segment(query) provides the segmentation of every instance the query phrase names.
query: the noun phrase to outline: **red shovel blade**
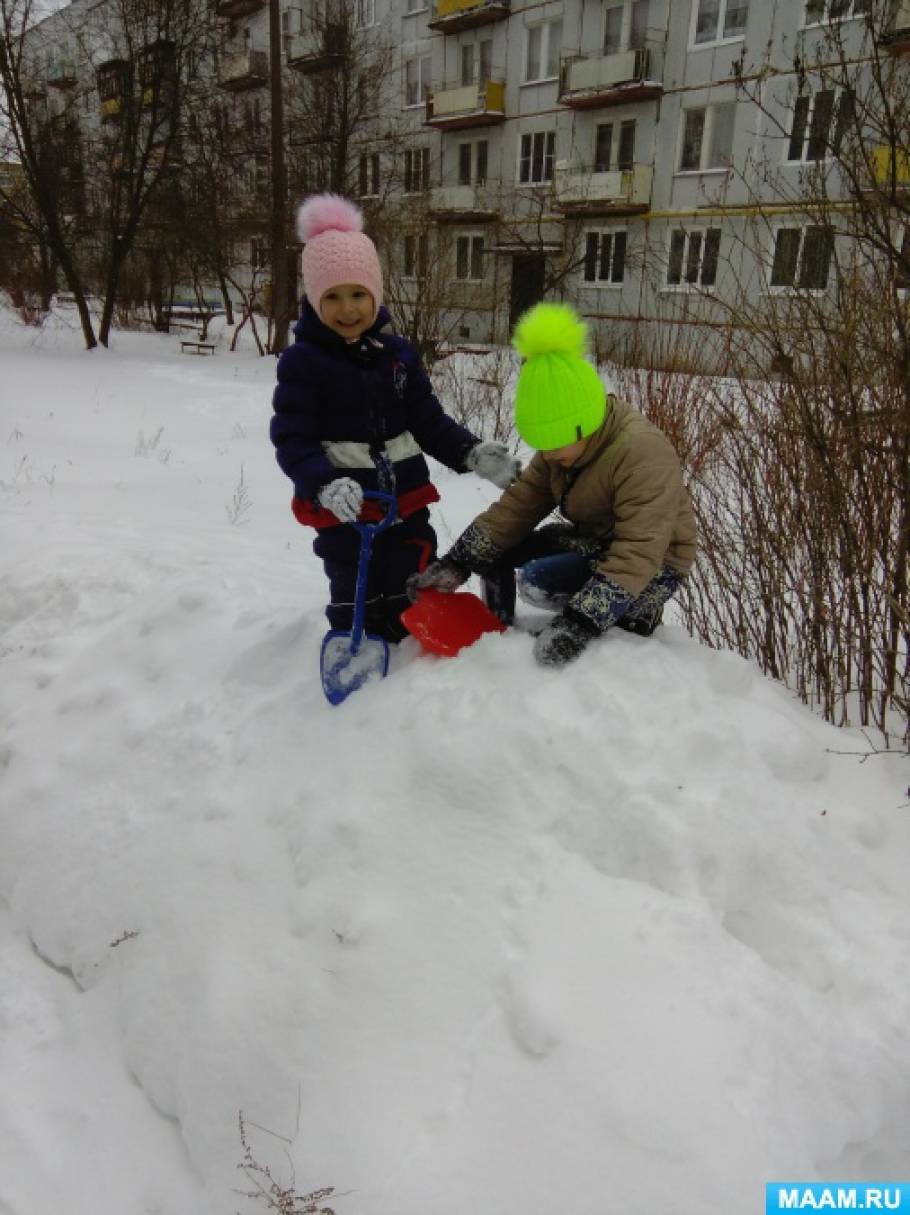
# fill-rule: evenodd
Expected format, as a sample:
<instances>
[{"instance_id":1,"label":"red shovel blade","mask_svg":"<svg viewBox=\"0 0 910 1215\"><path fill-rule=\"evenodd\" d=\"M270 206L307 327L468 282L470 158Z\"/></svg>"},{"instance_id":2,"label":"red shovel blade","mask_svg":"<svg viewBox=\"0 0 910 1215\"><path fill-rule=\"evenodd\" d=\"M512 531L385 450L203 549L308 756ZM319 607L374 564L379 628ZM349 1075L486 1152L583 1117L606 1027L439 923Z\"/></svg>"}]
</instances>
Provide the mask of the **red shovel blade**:
<instances>
[{"instance_id":1,"label":"red shovel blade","mask_svg":"<svg viewBox=\"0 0 910 1215\"><path fill-rule=\"evenodd\" d=\"M421 590L417 601L401 614L401 621L426 650L437 655L448 657L455 656L461 649L471 645L486 632L505 632L505 625L488 609L477 595L469 592L445 593L432 589Z\"/></svg>"}]
</instances>

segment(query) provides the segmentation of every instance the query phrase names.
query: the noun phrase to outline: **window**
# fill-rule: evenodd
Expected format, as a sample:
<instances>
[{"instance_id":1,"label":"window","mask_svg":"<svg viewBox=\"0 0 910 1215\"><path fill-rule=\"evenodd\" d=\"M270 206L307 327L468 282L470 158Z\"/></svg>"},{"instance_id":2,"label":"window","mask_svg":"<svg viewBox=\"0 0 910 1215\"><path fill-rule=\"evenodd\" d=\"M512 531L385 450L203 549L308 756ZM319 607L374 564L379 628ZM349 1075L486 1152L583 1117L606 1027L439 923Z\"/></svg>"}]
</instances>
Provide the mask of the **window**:
<instances>
[{"instance_id":1,"label":"window","mask_svg":"<svg viewBox=\"0 0 910 1215\"><path fill-rule=\"evenodd\" d=\"M583 278L585 283L604 285L618 285L623 282L627 237L627 232L623 231L587 232L586 239Z\"/></svg>"},{"instance_id":2,"label":"window","mask_svg":"<svg viewBox=\"0 0 910 1215\"><path fill-rule=\"evenodd\" d=\"M461 82L462 86L485 83L490 79L492 59L492 39L486 39L475 43L469 43L461 45Z\"/></svg>"},{"instance_id":3,"label":"window","mask_svg":"<svg viewBox=\"0 0 910 1215\"><path fill-rule=\"evenodd\" d=\"M262 109L261 98L254 94L246 99L241 108L241 116L244 132L256 137L261 137L264 131L262 120Z\"/></svg>"},{"instance_id":4,"label":"window","mask_svg":"<svg viewBox=\"0 0 910 1215\"><path fill-rule=\"evenodd\" d=\"M646 45L650 14L650 0L622 0L610 4L605 10L604 51L607 55L619 53L632 49L643 49Z\"/></svg>"},{"instance_id":5,"label":"window","mask_svg":"<svg viewBox=\"0 0 910 1215\"><path fill-rule=\"evenodd\" d=\"M801 161L812 162L824 159L829 156L839 154L843 138L853 118L853 93L844 89L838 96L834 90L821 90L812 95L804 95L797 97L794 107L794 115L788 147L787 160L793 162Z\"/></svg>"},{"instance_id":6,"label":"window","mask_svg":"<svg viewBox=\"0 0 910 1215\"><path fill-rule=\"evenodd\" d=\"M426 191L429 186L429 148L424 148L406 150L404 154L404 193L420 193Z\"/></svg>"},{"instance_id":7,"label":"window","mask_svg":"<svg viewBox=\"0 0 910 1215\"><path fill-rule=\"evenodd\" d=\"M407 234L404 238L404 255L403 260L404 276L410 278L426 276L428 264L428 233L420 233L419 235Z\"/></svg>"},{"instance_id":8,"label":"window","mask_svg":"<svg viewBox=\"0 0 910 1215\"><path fill-rule=\"evenodd\" d=\"M910 225L906 225L898 236L894 246L896 254L895 285L900 290L910 289Z\"/></svg>"},{"instance_id":9,"label":"window","mask_svg":"<svg viewBox=\"0 0 910 1215\"><path fill-rule=\"evenodd\" d=\"M302 14L300 9L290 8L281 11L282 46L286 58L290 52L290 48L293 37L301 31L302 25Z\"/></svg>"},{"instance_id":10,"label":"window","mask_svg":"<svg viewBox=\"0 0 910 1215\"><path fill-rule=\"evenodd\" d=\"M415 106L425 103L431 89L431 69L432 61L430 55L405 61L405 106Z\"/></svg>"},{"instance_id":11,"label":"window","mask_svg":"<svg viewBox=\"0 0 910 1215\"><path fill-rule=\"evenodd\" d=\"M868 14L872 7L872 0L807 0L805 19L805 25L845 19Z\"/></svg>"},{"instance_id":12,"label":"window","mask_svg":"<svg viewBox=\"0 0 910 1215\"><path fill-rule=\"evenodd\" d=\"M474 142L465 142L458 145L458 181L460 185L485 185L487 180L488 162L488 141L483 140Z\"/></svg>"},{"instance_id":13,"label":"window","mask_svg":"<svg viewBox=\"0 0 910 1215\"><path fill-rule=\"evenodd\" d=\"M361 28L374 26L376 19L375 0L356 0L355 24Z\"/></svg>"},{"instance_id":14,"label":"window","mask_svg":"<svg viewBox=\"0 0 910 1215\"><path fill-rule=\"evenodd\" d=\"M748 0L697 0L693 42L698 45L744 36L748 17Z\"/></svg>"},{"instance_id":15,"label":"window","mask_svg":"<svg viewBox=\"0 0 910 1215\"><path fill-rule=\"evenodd\" d=\"M721 233L721 229L675 229L671 234L667 279L668 286L714 286L716 279Z\"/></svg>"},{"instance_id":16,"label":"window","mask_svg":"<svg viewBox=\"0 0 910 1215\"><path fill-rule=\"evenodd\" d=\"M524 184L540 184L552 181L555 150L555 131L522 134L520 144L519 183Z\"/></svg>"},{"instance_id":17,"label":"window","mask_svg":"<svg viewBox=\"0 0 910 1215\"><path fill-rule=\"evenodd\" d=\"M256 271L264 269L269 266L270 258L269 254L270 252L268 242L262 238L252 238L250 242L250 262L252 270Z\"/></svg>"},{"instance_id":18,"label":"window","mask_svg":"<svg viewBox=\"0 0 910 1215\"><path fill-rule=\"evenodd\" d=\"M595 130L595 172L603 172L616 169L627 170L634 168L636 122L633 119L619 123L599 124Z\"/></svg>"},{"instance_id":19,"label":"window","mask_svg":"<svg viewBox=\"0 0 910 1215\"><path fill-rule=\"evenodd\" d=\"M524 81L529 82L557 78L559 70L559 51L562 38L562 21L559 19L527 27L527 36Z\"/></svg>"},{"instance_id":20,"label":"window","mask_svg":"<svg viewBox=\"0 0 910 1215\"><path fill-rule=\"evenodd\" d=\"M480 281L483 277L483 264L484 240L482 236L464 235L459 235L456 240L456 279L464 281Z\"/></svg>"},{"instance_id":21,"label":"window","mask_svg":"<svg viewBox=\"0 0 910 1215\"><path fill-rule=\"evenodd\" d=\"M359 159L359 169L360 197L366 197L378 196L380 190L380 157L378 151L367 154L362 154Z\"/></svg>"},{"instance_id":22,"label":"window","mask_svg":"<svg viewBox=\"0 0 910 1215\"><path fill-rule=\"evenodd\" d=\"M772 287L795 287L813 290L822 290L827 286L833 247L833 231L827 227L810 225L802 228L779 228L776 233L774 254L770 282Z\"/></svg>"},{"instance_id":23,"label":"window","mask_svg":"<svg viewBox=\"0 0 910 1215\"><path fill-rule=\"evenodd\" d=\"M735 102L684 110L683 115L682 139L678 169L682 172L699 172L728 167L732 160L735 114Z\"/></svg>"}]
</instances>

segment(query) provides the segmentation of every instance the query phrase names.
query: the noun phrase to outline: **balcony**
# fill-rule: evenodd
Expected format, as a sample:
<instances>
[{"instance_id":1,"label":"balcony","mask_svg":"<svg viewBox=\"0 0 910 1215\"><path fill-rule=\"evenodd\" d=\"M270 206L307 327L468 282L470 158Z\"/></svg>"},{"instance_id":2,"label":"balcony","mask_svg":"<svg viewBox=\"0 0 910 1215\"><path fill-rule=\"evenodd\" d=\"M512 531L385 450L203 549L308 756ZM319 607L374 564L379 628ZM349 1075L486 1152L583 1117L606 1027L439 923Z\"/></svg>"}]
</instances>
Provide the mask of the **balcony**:
<instances>
[{"instance_id":1,"label":"balcony","mask_svg":"<svg viewBox=\"0 0 910 1215\"><path fill-rule=\"evenodd\" d=\"M225 55L221 60L218 77L220 87L233 91L261 87L267 83L269 78L269 59L266 51L252 49Z\"/></svg>"},{"instance_id":2,"label":"balcony","mask_svg":"<svg viewBox=\"0 0 910 1215\"><path fill-rule=\"evenodd\" d=\"M214 6L216 15L223 18L235 20L251 15L258 12L266 7L266 0L215 0Z\"/></svg>"},{"instance_id":3,"label":"balcony","mask_svg":"<svg viewBox=\"0 0 910 1215\"><path fill-rule=\"evenodd\" d=\"M659 98L663 92L663 48L647 46L642 48L609 54L581 54L565 58L561 65L559 103L574 109L605 107Z\"/></svg>"},{"instance_id":4,"label":"balcony","mask_svg":"<svg viewBox=\"0 0 910 1215\"><path fill-rule=\"evenodd\" d=\"M334 66L344 57L345 29L343 25L328 25L322 28L292 35L289 40L286 54L288 66L303 73L313 73L325 70Z\"/></svg>"},{"instance_id":5,"label":"balcony","mask_svg":"<svg viewBox=\"0 0 910 1215\"><path fill-rule=\"evenodd\" d=\"M433 15L427 24L429 28L447 34L481 26L508 18L510 9L510 0L435 0L433 7Z\"/></svg>"},{"instance_id":6,"label":"balcony","mask_svg":"<svg viewBox=\"0 0 910 1215\"><path fill-rule=\"evenodd\" d=\"M652 164L638 164L626 169L600 171L557 162L554 174L554 208L567 216L584 217L626 216L644 213L650 209L653 168Z\"/></svg>"},{"instance_id":7,"label":"balcony","mask_svg":"<svg viewBox=\"0 0 910 1215\"><path fill-rule=\"evenodd\" d=\"M51 65L47 76L47 82L49 86L62 89L75 87L77 80L76 72L74 63L69 60L58 60Z\"/></svg>"},{"instance_id":8,"label":"balcony","mask_svg":"<svg viewBox=\"0 0 910 1215\"><path fill-rule=\"evenodd\" d=\"M910 151L904 148L897 148L886 145L880 145L872 149L871 164L872 175L876 189L890 192L893 186L896 193L903 195L910 189Z\"/></svg>"},{"instance_id":9,"label":"balcony","mask_svg":"<svg viewBox=\"0 0 910 1215\"><path fill-rule=\"evenodd\" d=\"M485 223L495 221L499 214L499 207L488 185L467 185L437 186L431 190L428 209L431 216L439 223Z\"/></svg>"},{"instance_id":10,"label":"balcony","mask_svg":"<svg viewBox=\"0 0 910 1215\"><path fill-rule=\"evenodd\" d=\"M910 54L910 0L896 0L890 19L882 35L882 42L892 54Z\"/></svg>"},{"instance_id":11,"label":"balcony","mask_svg":"<svg viewBox=\"0 0 910 1215\"><path fill-rule=\"evenodd\" d=\"M479 85L474 84L446 89L431 93L426 104L425 124L443 130L458 130L499 124L505 120L505 82L489 80Z\"/></svg>"}]
</instances>

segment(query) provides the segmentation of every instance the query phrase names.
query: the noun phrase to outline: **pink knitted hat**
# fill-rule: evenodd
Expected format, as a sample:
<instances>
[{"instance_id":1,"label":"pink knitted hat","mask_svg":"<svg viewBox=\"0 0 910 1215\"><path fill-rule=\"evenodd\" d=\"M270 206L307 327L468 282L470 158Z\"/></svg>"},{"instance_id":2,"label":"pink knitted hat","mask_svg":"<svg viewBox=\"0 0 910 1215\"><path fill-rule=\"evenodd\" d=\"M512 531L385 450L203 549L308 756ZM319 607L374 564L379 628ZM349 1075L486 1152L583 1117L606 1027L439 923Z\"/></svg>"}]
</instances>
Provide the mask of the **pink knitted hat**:
<instances>
[{"instance_id":1,"label":"pink knitted hat","mask_svg":"<svg viewBox=\"0 0 910 1215\"><path fill-rule=\"evenodd\" d=\"M326 193L312 196L300 206L297 216L297 232L304 245L302 255L302 271L306 296L317 314L323 294L335 286L348 283L363 286L371 293L377 312L383 297L382 274L375 245L363 231L363 215L358 207L339 195Z\"/></svg>"}]
</instances>

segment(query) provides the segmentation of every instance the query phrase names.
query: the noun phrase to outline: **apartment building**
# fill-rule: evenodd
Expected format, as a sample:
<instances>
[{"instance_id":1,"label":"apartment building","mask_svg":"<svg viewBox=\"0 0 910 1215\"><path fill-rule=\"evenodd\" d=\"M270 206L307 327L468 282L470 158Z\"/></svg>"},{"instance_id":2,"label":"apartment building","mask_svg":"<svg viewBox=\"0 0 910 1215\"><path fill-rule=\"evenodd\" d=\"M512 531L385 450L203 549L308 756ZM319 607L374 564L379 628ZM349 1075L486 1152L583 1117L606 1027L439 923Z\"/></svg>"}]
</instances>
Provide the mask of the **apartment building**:
<instances>
[{"instance_id":1,"label":"apartment building","mask_svg":"<svg viewBox=\"0 0 910 1215\"><path fill-rule=\"evenodd\" d=\"M431 11L401 16L403 51L429 66L426 122L439 132L440 183L432 191L431 214L456 228L455 279L472 278L488 283L489 313L472 315L469 334L501 341L518 314L545 291L574 299L593 323L602 350L723 365L723 339L736 298L796 288L827 289L831 250L826 235L799 216L796 200L806 167L828 154L848 101L805 69L828 52L832 24L848 58L863 61L869 0L560 0L524 5L506 0L434 0ZM910 4L895 4L885 31L895 54L904 51ZM684 355L661 347L670 332L688 348Z\"/></svg>"},{"instance_id":2,"label":"apartment building","mask_svg":"<svg viewBox=\"0 0 910 1215\"><path fill-rule=\"evenodd\" d=\"M340 48L332 14L349 4L362 37L394 48L395 64L382 89L380 110L364 134L348 189L364 198L392 273L418 288L434 249L443 250L445 307L453 337L471 343L505 342L516 316L542 296L571 298L592 322L601 351L619 356L636 351L657 360L670 330L706 365L723 365L722 341L737 294L827 288L831 241L792 205L805 171L828 153L849 100L808 73L833 28L859 63L868 44L867 14L875 0L412 0L282 0L282 70L312 79L337 69ZM253 135L246 165L251 218L241 256L262 262L267 228L269 39L267 0L212 0L221 32L209 84L230 97L241 129ZM72 32L87 13L103 13L105 1L77 0L38 27L45 45L48 87L78 92ZM895 56L910 52L910 0L894 0L879 38ZM103 63L80 104L115 107L119 67ZM400 137L392 145L369 139L394 123Z\"/></svg>"}]
</instances>

